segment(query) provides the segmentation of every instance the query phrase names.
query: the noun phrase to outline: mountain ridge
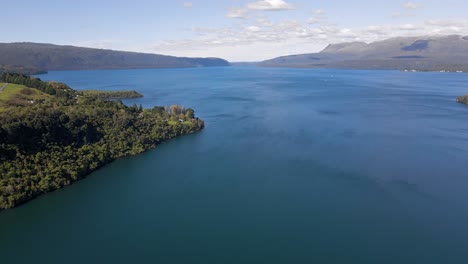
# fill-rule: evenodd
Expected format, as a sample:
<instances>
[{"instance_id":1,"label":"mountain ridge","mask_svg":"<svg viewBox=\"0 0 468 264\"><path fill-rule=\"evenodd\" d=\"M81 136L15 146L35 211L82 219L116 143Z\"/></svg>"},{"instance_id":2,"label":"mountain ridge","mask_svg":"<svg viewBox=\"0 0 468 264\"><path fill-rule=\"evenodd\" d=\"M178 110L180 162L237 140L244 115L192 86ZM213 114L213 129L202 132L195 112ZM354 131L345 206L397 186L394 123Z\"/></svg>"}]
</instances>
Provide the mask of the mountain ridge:
<instances>
[{"instance_id":1,"label":"mountain ridge","mask_svg":"<svg viewBox=\"0 0 468 264\"><path fill-rule=\"evenodd\" d=\"M339 68L362 69L414 70L425 71L463 71L468 72L468 36L454 35L448 35L446 36L396 37L370 43L360 42L348 42L328 45L325 49L317 53L309 53L277 57L273 59L264 61L259 63L260 66L273 67L295 67L318 68Z\"/></svg>"},{"instance_id":2,"label":"mountain ridge","mask_svg":"<svg viewBox=\"0 0 468 264\"><path fill-rule=\"evenodd\" d=\"M158 68L180 68L199 67L230 66L229 62L223 59L211 57L203 58L178 57L174 56L146 53L113 50L107 49L99 49L66 45L59 45L44 43L22 42L15 42L13 43L0 43L0 71L15 71L22 72L58 70L90 70L113 69L135 69Z\"/></svg>"}]
</instances>

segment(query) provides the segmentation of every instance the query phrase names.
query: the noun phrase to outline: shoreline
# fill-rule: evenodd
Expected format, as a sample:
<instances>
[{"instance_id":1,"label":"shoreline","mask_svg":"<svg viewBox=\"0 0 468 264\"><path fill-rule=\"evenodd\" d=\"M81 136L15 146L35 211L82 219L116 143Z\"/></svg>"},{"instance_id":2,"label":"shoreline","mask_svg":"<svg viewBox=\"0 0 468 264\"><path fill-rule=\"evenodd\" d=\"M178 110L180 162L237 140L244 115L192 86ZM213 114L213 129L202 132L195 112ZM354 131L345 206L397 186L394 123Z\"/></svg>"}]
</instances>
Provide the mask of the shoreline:
<instances>
[{"instance_id":1,"label":"shoreline","mask_svg":"<svg viewBox=\"0 0 468 264\"><path fill-rule=\"evenodd\" d=\"M16 203L13 207L9 208L0 208L0 216L4 212L13 210L19 208L32 201L36 199L41 197L72 186L76 183L87 178L92 174L97 171L104 168L114 162L120 159L126 158L139 155L155 149L160 145L164 143L168 142L174 139L185 136L192 135L196 133L200 133L204 129L204 125L196 130L188 132L189 133L179 135L162 140L156 143L153 147L147 148L140 152L123 156L113 159L107 160L101 164L87 172L86 174L78 179L72 181L68 184L54 190L47 192L34 196L28 197L28 199L21 200L20 202Z\"/></svg>"}]
</instances>

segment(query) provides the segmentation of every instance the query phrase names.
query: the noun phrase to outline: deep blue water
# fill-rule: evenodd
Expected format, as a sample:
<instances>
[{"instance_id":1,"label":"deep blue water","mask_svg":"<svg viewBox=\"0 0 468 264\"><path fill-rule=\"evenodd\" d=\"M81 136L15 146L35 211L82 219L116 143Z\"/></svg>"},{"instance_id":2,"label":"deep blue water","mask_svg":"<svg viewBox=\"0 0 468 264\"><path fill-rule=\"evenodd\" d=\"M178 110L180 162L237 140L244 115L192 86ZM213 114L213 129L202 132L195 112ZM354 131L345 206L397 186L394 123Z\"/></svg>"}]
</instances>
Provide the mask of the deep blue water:
<instances>
[{"instance_id":1,"label":"deep blue water","mask_svg":"<svg viewBox=\"0 0 468 264\"><path fill-rule=\"evenodd\" d=\"M456 96L468 93L468 75L449 73L407 73L392 71L327 70L233 67L219 68L51 72L39 78L65 82L75 89L136 90L144 94L145 98L125 101L145 106L179 104L194 108L198 116L206 121L206 127L202 132L170 141L145 154L116 161L75 185L42 197L16 209L0 213L0 263L351 263L468 263L468 106L455 103Z\"/></svg>"}]
</instances>

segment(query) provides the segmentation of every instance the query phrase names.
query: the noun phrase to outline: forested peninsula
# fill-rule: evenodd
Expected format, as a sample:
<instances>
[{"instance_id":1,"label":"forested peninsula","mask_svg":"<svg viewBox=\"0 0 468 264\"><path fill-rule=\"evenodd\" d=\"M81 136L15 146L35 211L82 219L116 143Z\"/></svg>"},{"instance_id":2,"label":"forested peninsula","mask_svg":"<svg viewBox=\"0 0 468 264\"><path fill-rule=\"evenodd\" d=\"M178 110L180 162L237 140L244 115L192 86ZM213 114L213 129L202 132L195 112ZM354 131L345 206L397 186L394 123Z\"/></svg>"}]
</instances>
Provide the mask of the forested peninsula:
<instances>
[{"instance_id":1,"label":"forested peninsula","mask_svg":"<svg viewBox=\"0 0 468 264\"><path fill-rule=\"evenodd\" d=\"M38 196L58 189L84 178L93 171L121 157L138 154L155 147L160 143L173 137L198 131L204 127L204 122L195 117L193 109L175 105L168 107L157 106L150 109L144 109L141 105L126 106L119 100L110 100L91 93L84 93L77 91L62 83L49 82L19 74L1 74L0 79L0 210L14 207Z\"/></svg>"}]
</instances>

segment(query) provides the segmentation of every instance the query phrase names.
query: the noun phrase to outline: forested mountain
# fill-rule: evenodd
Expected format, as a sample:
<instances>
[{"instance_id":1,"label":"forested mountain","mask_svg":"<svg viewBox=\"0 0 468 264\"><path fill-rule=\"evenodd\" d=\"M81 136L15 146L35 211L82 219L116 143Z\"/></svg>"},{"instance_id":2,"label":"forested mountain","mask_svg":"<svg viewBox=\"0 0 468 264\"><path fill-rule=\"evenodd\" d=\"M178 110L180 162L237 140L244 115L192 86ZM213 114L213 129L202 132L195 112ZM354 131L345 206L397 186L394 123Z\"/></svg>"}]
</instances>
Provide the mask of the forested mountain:
<instances>
[{"instance_id":1,"label":"forested mountain","mask_svg":"<svg viewBox=\"0 0 468 264\"><path fill-rule=\"evenodd\" d=\"M455 35L450 36L426 37L405 37L393 38L368 44L363 42L355 42L336 44L330 45L322 51L318 53L296 55L280 57L262 62L258 65L264 66L277 67L299 67L322 68L375 69L411 70L428 71L463 71L468 72L468 37Z\"/></svg>"},{"instance_id":2,"label":"forested mountain","mask_svg":"<svg viewBox=\"0 0 468 264\"><path fill-rule=\"evenodd\" d=\"M0 210L14 207L42 194L47 193L68 185L87 176L91 172L120 157L137 154L154 147L165 140L202 129L204 125L203 121L194 116L194 110L175 105L170 107L155 107L151 109L144 109L135 105L128 107L121 102L101 98L99 94L74 91L64 83L44 82L35 78L17 74L1 74L0 79Z\"/></svg>"},{"instance_id":3,"label":"forested mountain","mask_svg":"<svg viewBox=\"0 0 468 264\"><path fill-rule=\"evenodd\" d=\"M196 67L227 66L231 65L226 60L215 58L194 58L178 57L144 53L126 52L110 50L86 48L70 46L61 46L49 44L27 43L0 43L0 70L8 71L25 72L56 70L82 70L105 69L128 69L161 68Z\"/></svg>"}]
</instances>

